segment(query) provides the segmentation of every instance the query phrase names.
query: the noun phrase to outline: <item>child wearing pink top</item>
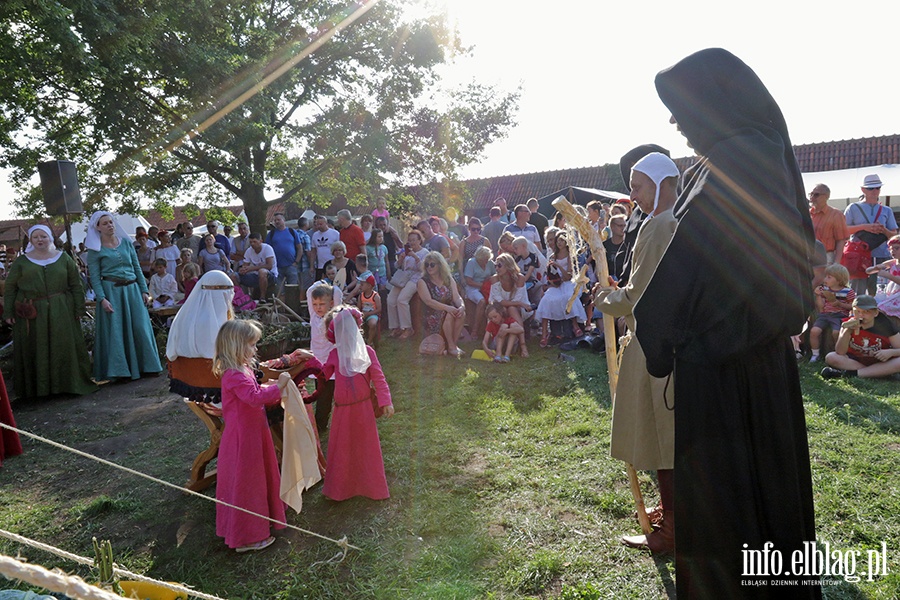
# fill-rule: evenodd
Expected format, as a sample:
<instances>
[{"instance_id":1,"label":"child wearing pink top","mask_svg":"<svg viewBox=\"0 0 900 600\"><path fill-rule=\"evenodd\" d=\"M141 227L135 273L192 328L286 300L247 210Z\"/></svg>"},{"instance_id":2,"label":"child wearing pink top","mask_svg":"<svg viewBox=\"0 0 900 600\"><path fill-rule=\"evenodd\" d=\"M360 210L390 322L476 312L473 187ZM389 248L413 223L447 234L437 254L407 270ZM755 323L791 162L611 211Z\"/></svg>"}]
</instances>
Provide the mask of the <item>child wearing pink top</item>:
<instances>
[{"instance_id":1,"label":"child wearing pink top","mask_svg":"<svg viewBox=\"0 0 900 600\"><path fill-rule=\"evenodd\" d=\"M374 500L387 499L389 494L376 422L376 413L370 395L374 386L379 413L389 418L394 412L389 389L375 351L364 343L359 329L363 317L354 307L338 306L325 316L327 338L336 345L329 355L323 370L326 377L335 376L334 409L327 449L327 467L322 494L333 500L340 501L356 496L364 496Z\"/></svg>"},{"instance_id":2,"label":"child wearing pink top","mask_svg":"<svg viewBox=\"0 0 900 600\"><path fill-rule=\"evenodd\" d=\"M285 508L280 496L280 481L279 466L268 424L265 406L280 403L282 391L290 380L290 373L281 373L277 385L259 386L251 368L255 363L256 345L262 334L262 328L257 322L246 320L230 320L223 324L216 338L216 352L213 363L213 373L221 377L223 420L228 424L222 435L218 453L216 499L272 519L275 523L221 504L216 506L216 534L224 539L227 546L241 552L260 550L272 544L275 538L270 535L270 528L280 529L285 527Z\"/></svg>"},{"instance_id":3,"label":"child wearing pink top","mask_svg":"<svg viewBox=\"0 0 900 600\"><path fill-rule=\"evenodd\" d=\"M383 196L376 199L376 208L371 213L374 218L383 217L387 219L389 224L390 215L387 207L386 200Z\"/></svg>"}]
</instances>

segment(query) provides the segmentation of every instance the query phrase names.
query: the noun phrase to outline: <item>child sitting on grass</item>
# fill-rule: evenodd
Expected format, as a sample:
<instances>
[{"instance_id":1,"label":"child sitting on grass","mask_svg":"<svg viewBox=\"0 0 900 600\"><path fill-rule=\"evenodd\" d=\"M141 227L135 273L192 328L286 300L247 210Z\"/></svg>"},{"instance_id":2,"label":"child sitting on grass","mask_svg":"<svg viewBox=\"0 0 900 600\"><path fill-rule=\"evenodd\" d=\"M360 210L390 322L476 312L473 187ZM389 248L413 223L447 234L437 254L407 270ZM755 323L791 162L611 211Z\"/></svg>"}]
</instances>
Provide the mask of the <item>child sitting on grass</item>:
<instances>
[{"instance_id":1,"label":"child sitting on grass","mask_svg":"<svg viewBox=\"0 0 900 600\"><path fill-rule=\"evenodd\" d=\"M827 366L820 373L824 379L856 377L871 378L886 377L900 372L900 333L887 316L880 312L875 297L860 294L853 302L852 317L843 322L834 351L828 354L825 359Z\"/></svg>"},{"instance_id":2,"label":"child sitting on grass","mask_svg":"<svg viewBox=\"0 0 900 600\"><path fill-rule=\"evenodd\" d=\"M848 285L849 281L849 270L838 262L826 268L823 283L815 289L815 299L818 315L810 331L810 344L812 352L810 362L815 362L819 360L822 333L825 328L831 327L834 342L837 342L841 322L849 316L856 294Z\"/></svg>"},{"instance_id":3,"label":"child sitting on grass","mask_svg":"<svg viewBox=\"0 0 900 600\"><path fill-rule=\"evenodd\" d=\"M507 315L505 308L500 303L492 303L486 311L487 321L486 328L482 344L485 352L492 358L494 362L503 363L510 361L510 357L517 341L519 342L523 358L528 356L525 344L524 327L513 318Z\"/></svg>"}]
</instances>

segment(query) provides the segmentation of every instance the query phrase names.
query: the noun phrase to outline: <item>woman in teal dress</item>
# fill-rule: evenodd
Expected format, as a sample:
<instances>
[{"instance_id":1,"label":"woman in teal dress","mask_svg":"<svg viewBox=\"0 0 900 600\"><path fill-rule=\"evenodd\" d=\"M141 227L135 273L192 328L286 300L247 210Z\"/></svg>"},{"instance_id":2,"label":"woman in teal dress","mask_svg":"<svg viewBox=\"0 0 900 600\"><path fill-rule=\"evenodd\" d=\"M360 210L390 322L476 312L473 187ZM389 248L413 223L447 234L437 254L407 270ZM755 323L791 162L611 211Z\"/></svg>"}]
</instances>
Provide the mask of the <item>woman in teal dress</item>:
<instances>
[{"instance_id":1,"label":"woman in teal dress","mask_svg":"<svg viewBox=\"0 0 900 600\"><path fill-rule=\"evenodd\" d=\"M85 297L78 267L71 257L55 248L51 231L45 225L36 225L28 231L29 244L26 252L11 265L6 283L3 318L13 326L14 366L13 384L15 394L20 398L33 398L65 393L81 395L95 391L98 387L90 380L90 363L79 319L85 313Z\"/></svg>"},{"instance_id":2,"label":"woman in teal dress","mask_svg":"<svg viewBox=\"0 0 900 600\"><path fill-rule=\"evenodd\" d=\"M119 239L113 215L105 211L97 211L91 216L85 244L88 249L88 262L91 284L96 296L97 308L95 312L95 338L93 350L93 371L95 380L100 381L121 378L139 379L143 373L159 373L162 369L146 303L149 299L147 285L136 253L130 239Z\"/></svg>"}]
</instances>

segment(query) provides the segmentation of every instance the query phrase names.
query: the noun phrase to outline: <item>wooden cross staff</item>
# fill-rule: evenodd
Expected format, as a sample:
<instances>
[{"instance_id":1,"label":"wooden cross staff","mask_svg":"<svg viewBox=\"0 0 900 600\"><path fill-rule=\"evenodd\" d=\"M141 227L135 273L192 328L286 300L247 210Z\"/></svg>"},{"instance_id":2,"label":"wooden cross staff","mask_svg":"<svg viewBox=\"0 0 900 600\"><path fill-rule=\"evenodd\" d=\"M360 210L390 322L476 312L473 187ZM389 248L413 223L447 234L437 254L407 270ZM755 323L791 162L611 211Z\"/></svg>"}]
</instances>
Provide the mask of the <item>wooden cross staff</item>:
<instances>
[{"instance_id":1,"label":"wooden cross staff","mask_svg":"<svg viewBox=\"0 0 900 600\"><path fill-rule=\"evenodd\" d=\"M564 216L567 223L572 225L583 239L587 241L590 247L599 282L608 282L609 272L605 250L599 232L595 230L587 218L577 212L564 196L560 196L552 202L552 206ZM604 312L603 319L609 386L611 397L615 397L618 375L618 363L616 357L616 335L614 318ZM652 528L645 507L636 472L632 464L626 462L626 467L631 490L637 510L638 519L644 534L651 534ZM571 310L572 305L587 281L586 274L586 264L579 273L576 282L576 291L567 304L567 312Z\"/></svg>"}]
</instances>

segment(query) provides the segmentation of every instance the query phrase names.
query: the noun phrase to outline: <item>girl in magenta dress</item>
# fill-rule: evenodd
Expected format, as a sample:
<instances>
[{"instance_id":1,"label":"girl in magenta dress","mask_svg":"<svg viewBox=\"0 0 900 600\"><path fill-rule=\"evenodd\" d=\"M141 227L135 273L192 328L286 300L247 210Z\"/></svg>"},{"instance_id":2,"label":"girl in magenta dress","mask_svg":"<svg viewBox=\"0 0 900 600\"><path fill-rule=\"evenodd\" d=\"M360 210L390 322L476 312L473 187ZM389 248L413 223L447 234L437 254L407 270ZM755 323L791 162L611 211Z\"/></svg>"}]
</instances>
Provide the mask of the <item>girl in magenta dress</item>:
<instances>
[{"instance_id":1,"label":"girl in magenta dress","mask_svg":"<svg viewBox=\"0 0 900 600\"><path fill-rule=\"evenodd\" d=\"M339 501L356 496L363 496L380 501L389 497L375 415L370 397L370 384L375 390L378 404L387 418L394 413L389 388L374 350L365 345L359 329L362 322L362 315L354 308L339 306L325 316L328 340L335 344L324 366L324 377L335 376L334 409L327 451L327 470L322 492L328 498Z\"/></svg>"},{"instance_id":2,"label":"girl in magenta dress","mask_svg":"<svg viewBox=\"0 0 900 600\"><path fill-rule=\"evenodd\" d=\"M221 378L223 420L225 425L219 448L216 499L280 521L274 523L238 510L218 504L216 516L216 534L225 538L226 545L240 552L264 549L275 541L270 535L270 528L281 529L285 527L285 508L280 496L280 480L279 467L267 421L265 406L280 402L282 391L291 377L287 372L279 377L277 385L260 386L257 382L251 366L255 361L256 345L262 334L261 326L254 321L232 320L224 323L217 336L213 372Z\"/></svg>"}]
</instances>

